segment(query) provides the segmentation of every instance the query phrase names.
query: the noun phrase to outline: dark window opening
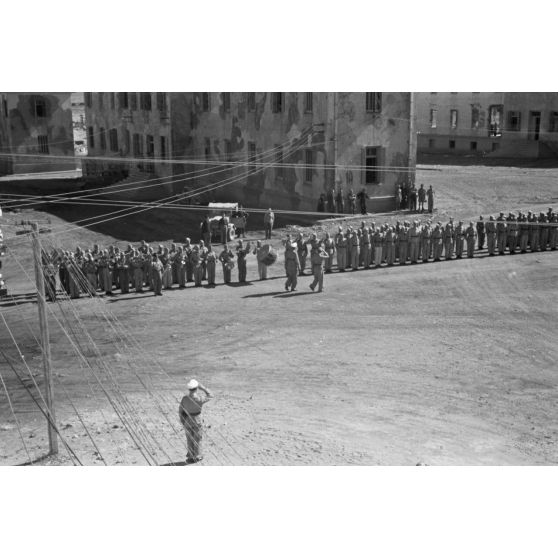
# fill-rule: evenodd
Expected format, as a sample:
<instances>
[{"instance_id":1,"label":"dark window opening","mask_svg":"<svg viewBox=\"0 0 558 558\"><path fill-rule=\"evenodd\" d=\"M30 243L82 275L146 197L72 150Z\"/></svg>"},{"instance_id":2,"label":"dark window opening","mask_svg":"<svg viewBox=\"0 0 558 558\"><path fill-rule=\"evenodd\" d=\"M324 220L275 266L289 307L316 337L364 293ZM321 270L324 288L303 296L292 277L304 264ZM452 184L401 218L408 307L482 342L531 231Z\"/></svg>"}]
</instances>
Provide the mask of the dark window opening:
<instances>
[{"instance_id":1,"label":"dark window opening","mask_svg":"<svg viewBox=\"0 0 558 558\"><path fill-rule=\"evenodd\" d=\"M281 113L283 109L283 93L277 93L277 92L271 94L271 104L272 112L275 113Z\"/></svg>"},{"instance_id":2,"label":"dark window opening","mask_svg":"<svg viewBox=\"0 0 558 558\"><path fill-rule=\"evenodd\" d=\"M160 112L166 112L167 108L167 104L166 95L164 92L159 92L156 94L157 108Z\"/></svg>"},{"instance_id":3,"label":"dark window opening","mask_svg":"<svg viewBox=\"0 0 558 558\"><path fill-rule=\"evenodd\" d=\"M48 136L46 135L39 135L37 139L38 139L38 148L40 153L47 154L49 153Z\"/></svg>"},{"instance_id":4,"label":"dark window opening","mask_svg":"<svg viewBox=\"0 0 558 558\"><path fill-rule=\"evenodd\" d=\"M119 107L123 109L128 109L129 105L129 100L128 93L126 92L119 92L121 93L118 93L119 100L118 98Z\"/></svg>"},{"instance_id":5,"label":"dark window opening","mask_svg":"<svg viewBox=\"0 0 558 558\"><path fill-rule=\"evenodd\" d=\"M365 147L365 184L376 184L379 182L378 161L378 156L379 148L375 147Z\"/></svg>"},{"instance_id":6,"label":"dark window opening","mask_svg":"<svg viewBox=\"0 0 558 558\"><path fill-rule=\"evenodd\" d=\"M152 110L152 97L150 92L141 92L140 95L140 108L141 110L150 111Z\"/></svg>"},{"instance_id":7,"label":"dark window opening","mask_svg":"<svg viewBox=\"0 0 558 558\"><path fill-rule=\"evenodd\" d=\"M558 132L558 112L551 111L550 113L549 128L549 132Z\"/></svg>"},{"instance_id":8,"label":"dark window opening","mask_svg":"<svg viewBox=\"0 0 558 558\"><path fill-rule=\"evenodd\" d=\"M474 129L478 129L480 125L480 110L478 106L473 105L471 108L471 128Z\"/></svg>"},{"instance_id":9,"label":"dark window opening","mask_svg":"<svg viewBox=\"0 0 558 558\"><path fill-rule=\"evenodd\" d=\"M430 112L430 127L432 128L436 128L437 126L437 109L431 109Z\"/></svg>"},{"instance_id":10,"label":"dark window opening","mask_svg":"<svg viewBox=\"0 0 558 558\"><path fill-rule=\"evenodd\" d=\"M141 158L143 155L143 148L140 134L134 132L133 137L133 156L137 158Z\"/></svg>"},{"instance_id":11,"label":"dark window opening","mask_svg":"<svg viewBox=\"0 0 558 558\"><path fill-rule=\"evenodd\" d=\"M206 160L210 160L211 156L211 143L210 138L205 138L205 146L204 150L205 158Z\"/></svg>"},{"instance_id":12,"label":"dark window opening","mask_svg":"<svg viewBox=\"0 0 558 558\"><path fill-rule=\"evenodd\" d=\"M100 130L99 134L100 138L100 145L101 149L105 150L106 148L106 143L105 128L101 127Z\"/></svg>"},{"instance_id":13,"label":"dark window opening","mask_svg":"<svg viewBox=\"0 0 558 558\"><path fill-rule=\"evenodd\" d=\"M304 98L304 112L307 113L312 113L313 111L313 93L311 92L306 92Z\"/></svg>"},{"instance_id":14,"label":"dark window opening","mask_svg":"<svg viewBox=\"0 0 558 558\"><path fill-rule=\"evenodd\" d=\"M521 123L521 113L518 111L508 111L508 130L511 131L520 131Z\"/></svg>"},{"instance_id":15,"label":"dark window opening","mask_svg":"<svg viewBox=\"0 0 558 558\"><path fill-rule=\"evenodd\" d=\"M89 146L92 148L96 147L95 146L95 140L94 129L91 125L89 128L88 126L88 136Z\"/></svg>"},{"instance_id":16,"label":"dark window opening","mask_svg":"<svg viewBox=\"0 0 558 558\"><path fill-rule=\"evenodd\" d=\"M470 141L470 150L472 151L476 151L477 149L477 143L476 141L472 141L471 143Z\"/></svg>"},{"instance_id":17,"label":"dark window opening","mask_svg":"<svg viewBox=\"0 0 558 558\"><path fill-rule=\"evenodd\" d=\"M109 130L109 142L110 150L114 152L118 151L118 133L116 128L114 128Z\"/></svg>"},{"instance_id":18,"label":"dark window opening","mask_svg":"<svg viewBox=\"0 0 558 558\"><path fill-rule=\"evenodd\" d=\"M228 93L222 93L222 97L223 107L224 111L229 112L231 108L231 94L227 92Z\"/></svg>"},{"instance_id":19,"label":"dark window opening","mask_svg":"<svg viewBox=\"0 0 558 558\"><path fill-rule=\"evenodd\" d=\"M429 149L434 149L435 147L435 140L433 139L429 139L428 141L428 145Z\"/></svg>"},{"instance_id":20,"label":"dark window opening","mask_svg":"<svg viewBox=\"0 0 558 558\"><path fill-rule=\"evenodd\" d=\"M256 94L253 92L249 93L247 93L247 110L250 111L255 111L256 107Z\"/></svg>"},{"instance_id":21,"label":"dark window opening","mask_svg":"<svg viewBox=\"0 0 558 558\"><path fill-rule=\"evenodd\" d=\"M112 92L109 94L110 102L110 108L114 110L115 108L115 94L116 93Z\"/></svg>"},{"instance_id":22,"label":"dark window opening","mask_svg":"<svg viewBox=\"0 0 558 558\"><path fill-rule=\"evenodd\" d=\"M232 154L231 141L227 139L224 140L224 144L225 160L227 161L231 161L232 159Z\"/></svg>"},{"instance_id":23,"label":"dark window opening","mask_svg":"<svg viewBox=\"0 0 558 558\"><path fill-rule=\"evenodd\" d=\"M256 144L253 142L248 142L248 159L250 171L256 168Z\"/></svg>"},{"instance_id":24,"label":"dark window opening","mask_svg":"<svg viewBox=\"0 0 558 558\"><path fill-rule=\"evenodd\" d=\"M160 139L160 146L161 158L163 158L163 159L167 157L167 139L165 136L161 136Z\"/></svg>"},{"instance_id":25,"label":"dark window opening","mask_svg":"<svg viewBox=\"0 0 558 558\"><path fill-rule=\"evenodd\" d=\"M209 112L211 108L210 98L210 94L208 93L202 93L202 110L205 112Z\"/></svg>"},{"instance_id":26,"label":"dark window opening","mask_svg":"<svg viewBox=\"0 0 558 558\"><path fill-rule=\"evenodd\" d=\"M376 113L381 112L382 108L382 93L374 92L366 92L366 111L369 112Z\"/></svg>"},{"instance_id":27,"label":"dark window opening","mask_svg":"<svg viewBox=\"0 0 558 558\"><path fill-rule=\"evenodd\" d=\"M449 148L451 149L455 149L456 144L455 140L449 140Z\"/></svg>"},{"instance_id":28,"label":"dark window opening","mask_svg":"<svg viewBox=\"0 0 558 558\"><path fill-rule=\"evenodd\" d=\"M130 96L130 106L131 110L137 110L138 106L137 97L137 93L134 92L129 94Z\"/></svg>"},{"instance_id":29,"label":"dark window opening","mask_svg":"<svg viewBox=\"0 0 558 558\"><path fill-rule=\"evenodd\" d=\"M492 150L493 152L497 150L499 145L498 143L494 142L492 144Z\"/></svg>"},{"instance_id":30,"label":"dark window opening","mask_svg":"<svg viewBox=\"0 0 558 558\"><path fill-rule=\"evenodd\" d=\"M85 92L84 97L86 107L91 108L92 106L92 93L90 92Z\"/></svg>"},{"instance_id":31,"label":"dark window opening","mask_svg":"<svg viewBox=\"0 0 558 558\"><path fill-rule=\"evenodd\" d=\"M313 150L305 150L305 163L304 178L306 183L311 183L313 179Z\"/></svg>"},{"instance_id":32,"label":"dark window opening","mask_svg":"<svg viewBox=\"0 0 558 558\"><path fill-rule=\"evenodd\" d=\"M100 92L97 95L98 101L98 105L102 110L104 103L104 93Z\"/></svg>"},{"instance_id":33,"label":"dark window opening","mask_svg":"<svg viewBox=\"0 0 558 558\"><path fill-rule=\"evenodd\" d=\"M44 99L40 97L39 97L35 99L34 108L35 113L35 117L39 117L39 118L47 116L47 112L46 103Z\"/></svg>"}]
</instances>

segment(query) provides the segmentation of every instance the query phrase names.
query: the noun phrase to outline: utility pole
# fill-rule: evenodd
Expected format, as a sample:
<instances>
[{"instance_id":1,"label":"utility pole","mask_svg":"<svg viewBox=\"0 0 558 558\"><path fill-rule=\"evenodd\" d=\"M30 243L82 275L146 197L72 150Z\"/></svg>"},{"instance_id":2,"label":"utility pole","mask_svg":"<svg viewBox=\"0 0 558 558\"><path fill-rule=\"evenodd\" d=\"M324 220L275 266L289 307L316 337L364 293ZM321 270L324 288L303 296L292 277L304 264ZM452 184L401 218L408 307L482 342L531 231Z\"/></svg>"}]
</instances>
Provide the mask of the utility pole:
<instances>
[{"instance_id":1,"label":"utility pole","mask_svg":"<svg viewBox=\"0 0 558 558\"><path fill-rule=\"evenodd\" d=\"M35 267L35 277L36 281L40 331L43 357L43 366L45 390L46 411L48 419L49 454L53 455L58 453L58 443L56 431L56 420L53 401L53 392L51 370L51 357L48 324L46 313L46 307L43 270L40 245L39 240L39 230L36 222L30 223L32 230L31 232L33 247Z\"/></svg>"}]
</instances>

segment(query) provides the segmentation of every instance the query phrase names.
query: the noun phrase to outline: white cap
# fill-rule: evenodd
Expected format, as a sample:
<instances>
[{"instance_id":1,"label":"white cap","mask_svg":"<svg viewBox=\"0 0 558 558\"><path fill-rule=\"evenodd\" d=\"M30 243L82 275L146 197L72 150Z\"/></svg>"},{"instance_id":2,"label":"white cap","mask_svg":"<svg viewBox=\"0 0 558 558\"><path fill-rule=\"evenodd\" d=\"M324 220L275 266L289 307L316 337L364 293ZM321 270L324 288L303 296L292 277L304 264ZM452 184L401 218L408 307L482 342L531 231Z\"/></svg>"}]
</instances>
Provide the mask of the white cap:
<instances>
[{"instance_id":1,"label":"white cap","mask_svg":"<svg viewBox=\"0 0 558 558\"><path fill-rule=\"evenodd\" d=\"M190 391L191 390L198 388L199 384L197 380L193 379L192 379L188 382L187 387Z\"/></svg>"}]
</instances>

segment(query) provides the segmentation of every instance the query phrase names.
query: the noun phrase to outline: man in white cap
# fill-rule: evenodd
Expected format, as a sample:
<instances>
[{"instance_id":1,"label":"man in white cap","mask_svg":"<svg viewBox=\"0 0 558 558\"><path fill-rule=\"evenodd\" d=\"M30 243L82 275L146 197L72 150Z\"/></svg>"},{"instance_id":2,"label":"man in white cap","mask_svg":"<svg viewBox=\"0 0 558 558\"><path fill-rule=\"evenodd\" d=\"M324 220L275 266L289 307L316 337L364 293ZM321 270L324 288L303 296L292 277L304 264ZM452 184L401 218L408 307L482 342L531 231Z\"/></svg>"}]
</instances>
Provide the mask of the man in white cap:
<instances>
[{"instance_id":1,"label":"man in white cap","mask_svg":"<svg viewBox=\"0 0 558 558\"><path fill-rule=\"evenodd\" d=\"M196 380L192 378L187 385L189 393L182 398L179 409L179 418L186 432L188 451L186 463L194 463L202 460L201 451L202 428L201 419L201 413L202 407L207 401L213 397L212 393Z\"/></svg>"},{"instance_id":2,"label":"man in white cap","mask_svg":"<svg viewBox=\"0 0 558 558\"><path fill-rule=\"evenodd\" d=\"M265 239L271 239L272 232L274 223L274 214L271 208L270 207L266 213L265 213L264 217Z\"/></svg>"}]
</instances>

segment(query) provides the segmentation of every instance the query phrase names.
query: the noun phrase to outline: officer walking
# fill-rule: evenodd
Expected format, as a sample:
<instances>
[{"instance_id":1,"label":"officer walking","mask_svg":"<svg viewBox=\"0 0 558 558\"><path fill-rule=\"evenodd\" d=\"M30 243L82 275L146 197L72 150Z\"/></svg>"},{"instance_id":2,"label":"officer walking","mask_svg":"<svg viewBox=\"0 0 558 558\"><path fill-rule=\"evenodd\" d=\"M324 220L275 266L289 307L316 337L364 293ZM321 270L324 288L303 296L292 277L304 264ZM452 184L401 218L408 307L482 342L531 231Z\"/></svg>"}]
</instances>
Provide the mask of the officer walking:
<instances>
[{"instance_id":1,"label":"officer walking","mask_svg":"<svg viewBox=\"0 0 558 558\"><path fill-rule=\"evenodd\" d=\"M202 429L201 416L202 406L210 400L213 396L211 392L195 379L191 379L187 386L189 393L182 398L179 408L179 419L185 430L188 449L186 463L193 463L201 461L203 458L201 454Z\"/></svg>"}]
</instances>

